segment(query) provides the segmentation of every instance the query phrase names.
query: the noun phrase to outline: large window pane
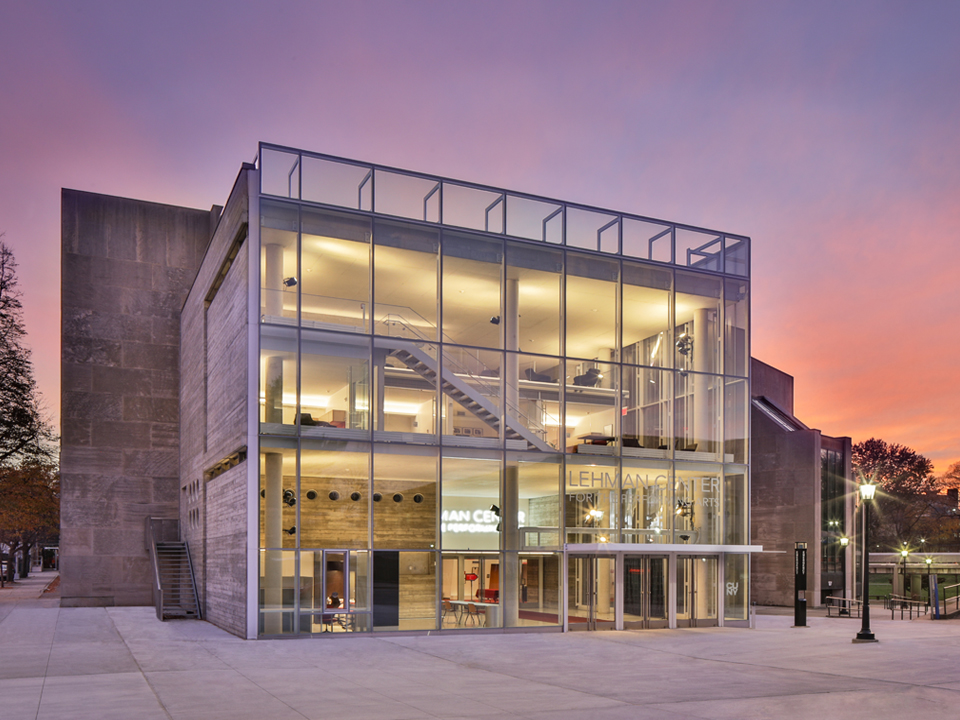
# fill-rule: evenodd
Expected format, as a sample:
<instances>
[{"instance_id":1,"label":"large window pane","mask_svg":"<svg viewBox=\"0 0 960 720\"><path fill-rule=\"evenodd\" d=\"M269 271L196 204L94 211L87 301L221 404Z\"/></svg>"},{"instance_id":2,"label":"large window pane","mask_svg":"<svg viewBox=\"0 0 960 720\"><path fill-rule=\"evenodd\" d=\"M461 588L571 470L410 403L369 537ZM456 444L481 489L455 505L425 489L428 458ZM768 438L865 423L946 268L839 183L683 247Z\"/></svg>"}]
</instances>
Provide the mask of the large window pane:
<instances>
[{"instance_id":1,"label":"large window pane","mask_svg":"<svg viewBox=\"0 0 960 720\"><path fill-rule=\"evenodd\" d=\"M568 543L616 542L619 523L620 497L618 462L615 458L567 456L564 496L564 515Z\"/></svg>"},{"instance_id":2,"label":"large window pane","mask_svg":"<svg viewBox=\"0 0 960 720\"><path fill-rule=\"evenodd\" d=\"M443 550L479 550L496 551L500 549L501 513L500 484L501 464L499 452L462 449L446 450L442 461L442 495L441 526Z\"/></svg>"},{"instance_id":3,"label":"large window pane","mask_svg":"<svg viewBox=\"0 0 960 720\"><path fill-rule=\"evenodd\" d=\"M431 630L436 628L438 623L436 601L438 573L435 552L407 552L378 550L373 553L373 623L375 630Z\"/></svg>"},{"instance_id":4,"label":"large window pane","mask_svg":"<svg viewBox=\"0 0 960 720\"><path fill-rule=\"evenodd\" d=\"M558 355L560 351L560 297L563 257L561 251L544 248L536 248L507 243L507 297L515 293L518 305L515 313L508 311L503 321L508 337L516 336L520 352Z\"/></svg>"},{"instance_id":5,"label":"large window pane","mask_svg":"<svg viewBox=\"0 0 960 720\"><path fill-rule=\"evenodd\" d=\"M261 432L275 434L281 433L290 434L294 433L297 413L297 399L296 386L297 332L295 328L266 325L261 325L260 338L261 349L259 366L260 376L260 412Z\"/></svg>"},{"instance_id":6,"label":"large window pane","mask_svg":"<svg viewBox=\"0 0 960 720\"><path fill-rule=\"evenodd\" d=\"M672 432L671 413L673 392L672 388L673 372L666 370L625 365L622 369L622 387L623 407L621 421L622 454L626 456L648 458L670 458L672 446Z\"/></svg>"},{"instance_id":7,"label":"large window pane","mask_svg":"<svg viewBox=\"0 0 960 720\"><path fill-rule=\"evenodd\" d=\"M502 556L495 552L475 552L443 552L443 565L441 627L455 629L472 629L486 627L499 627L503 624L501 614ZM515 625L516 615L514 611L511 625Z\"/></svg>"},{"instance_id":8,"label":"large window pane","mask_svg":"<svg viewBox=\"0 0 960 720\"><path fill-rule=\"evenodd\" d=\"M748 453L749 403L747 382L743 380L726 380L724 394L724 461L744 464L748 463Z\"/></svg>"},{"instance_id":9,"label":"large window pane","mask_svg":"<svg viewBox=\"0 0 960 720\"><path fill-rule=\"evenodd\" d=\"M259 556L259 634L267 635L293 634L297 632L295 610L298 592L296 567L297 555L296 551L268 550L261 549Z\"/></svg>"},{"instance_id":10,"label":"large window pane","mask_svg":"<svg viewBox=\"0 0 960 720\"><path fill-rule=\"evenodd\" d=\"M301 254L301 322L305 327L332 328L357 332L369 331L370 320L369 285L370 224L367 219L304 208L302 219Z\"/></svg>"},{"instance_id":11,"label":"large window pane","mask_svg":"<svg viewBox=\"0 0 960 720\"><path fill-rule=\"evenodd\" d=\"M724 518L724 543L732 545L746 545L749 540L748 522L747 524L749 498L747 493L746 474L746 467L739 472L735 469L727 467L724 479L724 496L723 500Z\"/></svg>"},{"instance_id":12,"label":"large window pane","mask_svg":"<svg viewBox=\"0 0 960 720\"><path fill-rule=\"evenodd\" d=\"M623 268L623 297L622 344L624 361L640 365L670 367L671 353L667 353L670 309L670 291L673 275L668 271L625 262Z\"/></svg>"},{"instance_id":13,"label":"large window pane","mask_svg":"<svg viewBox=\"0 0 960 720\"><path fill-rule=\"evenodd\" d=\"M720 373L720 334L719 321L721 282L720 278L677 272L676 279L675 319L675 365L678 369L712 373Z\"/></svg>"},{"instance_id":14,"label":"large window pane","mask_svg":"<svg viewBox=\"0 0 960 720\"><path fill-rule=\"evenodd\" d=\"M745 554L727 554L724 558L724 575L725 579L724 598L724 617L726 621L748 621L749 584L748 568L749 564L749 556Z\"/></svg>"},{"instance_id":15,"label":"large window pane","mask_svg":"<svg viewBox=\"0 0 960 720\"><path fill-rule=\"evenodd\" d=\"M271 548L295 548L297 544L298 507L297 509L297 456L295 439L271 438L260 438L260 478L259 509L260 547Z\"/></svg>"},{"instance_id":16,"label":"large window pane","mask_svg":"<svg viewBox=\"0 0 960 720\"><path fill-rule=\"evenodd\" d=\"M301 451L299 504L300 512L300 546L310 548L369 548L369 513L371 504L369 476L369 444L304 440Z\"/></svg>"},{"instance_id":17,"label":"large window pane","mask_svg":"<svg viewBox=\"0 0 960 720\"><path fill-rule=\"evenodd\" d=\"M719 544L723 542L723 520L722 503L724 499L722 477L718 466L689 463L677 463L675 470L675 495L674 502L675 542L695 544Z\"/></svg>"},{"instance_id":18,"label":"large window pane","mask_svg":"<svg viewBox=\"0 0 960 720\"><path fill-rule=\"evenodd\" d=\"M259 581L260 632L269 635L294 632L296 592L296 554L293 550L297 544L297 457L295 440L261 438L259 459L260 466L259 519L260 572Z\"/></svg>"},{"instance_id":19,"label":"large window pane","mask_svg":"<svg viewBox=\"0 0 960 720\"><path fill-rule=\"evenodd\" d=\"M720 448L720 416L722 385L722 377L680 371L674 375L676 393L674 405L675 430L676 459L721 461Z\"/></svg>"},{"instance_id":20,"label":"large window pane","mask_svg":"<svg viewBox=\"0 0 960 720\"><path fill-rule=\"evenodd\" d=\"M673 230L672 226L629 218L624 218L622 222L623 226L622 235L623 252L625 256L657 261L667 263L673 262Z\"/></svg>"},{"instance_id":21,"label":"large window pane","mask_svg":"<svg viewBox=\"0 0 960 720\"><path fill-rule=\"evenodd\" d=\"M443 407L444 415L443 433L445 444L495 448L500 446L500 423L502 414L500 376L503 358L502 353L449 346L444 346L442 362ZM513 432L507 432L508 440L525 447L524 440Z\"/></svg>"},{"instance_id":22,"label":"large window pane","mask_svg":"<svg viewBox=\"0 0 960 720\"><path fill-rule=\"evenodd\" d=\"M524 436L536 440L534 446L541 450L562 449L565 439L561 421L560 380L563 374L563 366L557 358L531 355L516 355L508 352L505 363L506 373L504 382L505 408L508 428L523 427L528 434Z\"/></svg>"},{"instance_id":23,"label":"large window pane","mask_svg":"<svg viewBox=\"0 0 960 720\"><path fill-rule=\"evenodd\" d=\"M367 430L370 404L369 365L369 338L307 330L302 330L300 420L303 435L335 436L340 429Z\"/></svg>"},{"instance_id":24,"label":"large window pane","mask_svg":"<svg viewBox=\"0 0 960 720\"><path fill-rule=\"evenodd\" d=\"M724 342L725 353L724 370L725 374L747 377L749 365L748 285L746 281L728 280L724 284L725 321Z\"/></svg>"},{"instance_id":25,"label":"large window pane","mask_svg":"<svg viewBox=\"0 0 960 720\"><path fill-rule=\"evenodd\" d=\"M381 444L375 446L374 459L374 486L373 505L374 547L379 548L404 549L436 548L436 532L437 492L437 461L435 448Z\"/></svg>"},{"instance_id":26,"label":"large window pane","mask_svg":"<svg viewBox=\"0 0 960 720\"><path fill-rule=\"evenodd\" d=\"M266 148L261 148L260 153L261 190L263 194L275 195L287 198L299 198L299 154Z\"/></svg>"},{"instance_id":27,"label":"large window pane","mask_svg":"<svg viewBox=\"0 0 960 720\"><path fill-rule=\"evenodd\" d=\"M296 324L299 276L297 260L297 251L299 220L298 206L262 201L260 217L261 224L260 279L260 307L261 321L267 323Z\"/></svg>"},{"instance_id":28,"label":"large window pane","mask_svg":"<svg viewBox=\"0 0 960 720\"><path fill-rule=\"evenodd\" d=\"M617 440L619 436L620 406L618 391L619 367L608 363L568 361L566 365L565 416L568 451L598 455L617 455Z\"/></svg>"},{"instance_id":29,"label":"large window pane","mask_svg":"<svg viewBox=\"0 0 960 720\"><path fill-rule=\"evenodd\" d=\"M437 377L439 370L439 350L437 345L420 342L413 342L399 338L374 338L374 371L376 379L375 407L373 420L375 430L390 433L404 433L408 435L436 435L438 418Z\"/></svg>"},{"instance_id":30,"label":"large window pane","mask_svg":"<svg viewBox=\"0 0 960 720\"><path fill-rule=\"evenodd\" d=\"M583 256L575 253L567 253L566 303L566 356L611 361L617 360L616 340L617 336L617 303L619 270L617 261Z\"/></svg>"},{"instance_id":31,"label":"large window pane","mask_svg":"<svg viewBox=\"0 0 960 720\"><path fill-rule=\"evenodd\" d=\"M369 203L361 203L363 183L370 172L370 167L306 156L302 160L302 199L309 201L355 209L369 209Z\"/></svg>"},{"instance_id":32,"label":"large window pane","mask_svg":"<svg viewBox=\"0 0 960 720\"><path fill-rule=\"evenodd\" d=\"M531 550L561 547L560 524L561 501L560 492L561 456L535 453L507 453L504 486L503 504L509 514L510 505L517 507L517 537L507 534L504 538L506 550Z\"/></svg>"},{"instance_id":33,"label":"large window pane","mask_svg":"<svg viewBox=\"0 0 960 720\"><path fill-rule=\"evenodd\" d=\"M374 232L375 243L374 256L375 333L379 334L423 340L437 340L437 253L439 245L437 233L409 226L383 222L376 222Z\"/></svg>"},{"instance_id":34,"label":"large window pane","mask_svg":"<svg viewBox=\"0 0 960 720\"><path fill-rule=\"evenodd\" d=\"M650 543L666 543L673 542L671 531L673 523L674 512L669 474L669 464L665 461L632 459L624 458L621 479L621 493L623 542Z\"/></svg>"},{"instance_id":35,"label":"large window pane","mask_svg":"<svg viewBox=\"0 0 960 720\"><path fill-rule=\"evenodd\" d=\"M502 347L501 338L504 325L501 321L501 270L503 255L502 243L483 239L476 237L445 233L443 243L443 317L444 341L458 344L497 348Z\"/></svg>"}]
</instances>

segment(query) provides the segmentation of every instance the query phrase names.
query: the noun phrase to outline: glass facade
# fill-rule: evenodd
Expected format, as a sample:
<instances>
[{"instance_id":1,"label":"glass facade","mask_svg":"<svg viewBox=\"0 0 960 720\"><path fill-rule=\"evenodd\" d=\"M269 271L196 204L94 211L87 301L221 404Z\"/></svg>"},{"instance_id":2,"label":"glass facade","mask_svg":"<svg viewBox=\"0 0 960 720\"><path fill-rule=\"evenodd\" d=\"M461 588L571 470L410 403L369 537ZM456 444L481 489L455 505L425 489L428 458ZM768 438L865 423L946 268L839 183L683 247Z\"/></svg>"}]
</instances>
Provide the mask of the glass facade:
<instances>
[{"instance_id":1,"label":"glass facade","mask_svg":"<svg viewBox=\"0 0 960 720\"><path fill-rule=\"evenodd\" d=\"M746 618L749 555L725 555L716 547L747 545L749 498L749 239L268 146L261 146L259 216L260 634L266 635L377 631L573 626L583 597L603 595L601 620L615 607L610 588L627 587L626 620L643 624L641 609L666 624L670 602L678 621ZM634 546L636 555L572 561L577 546ZM679 590L667 599L668 575ZM702 608L692 606L696 581ZM686 545L690 554L667 557ZM714 547L701 558L697 546Z\"/></svg>"}]
</instances>

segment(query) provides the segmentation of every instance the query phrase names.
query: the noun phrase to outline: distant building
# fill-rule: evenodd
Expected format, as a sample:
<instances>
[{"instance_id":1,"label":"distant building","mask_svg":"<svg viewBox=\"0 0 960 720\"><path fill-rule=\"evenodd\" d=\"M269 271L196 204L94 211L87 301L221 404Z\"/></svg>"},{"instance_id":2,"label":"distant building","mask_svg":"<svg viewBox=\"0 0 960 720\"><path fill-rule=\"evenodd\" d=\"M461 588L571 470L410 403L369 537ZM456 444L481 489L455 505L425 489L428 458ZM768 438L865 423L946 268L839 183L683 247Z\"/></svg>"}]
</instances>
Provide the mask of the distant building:
<instances>
[{"instance_id":1,"label":"distant building","mask_svg":"<svg viewBox=\"0 0 960 720\"><path fill-rule=\"evenodd\" d=\"M794 605L794 550L796 541L808 543L808 588L806 596L809 606L820 606L830 596L854 598L856 530L854 526L856 487L852 474L850 437L827 437L818 430L809 428L794 416L794 384L791 376L754 358L751 362L752 426L751 467L752 474L751 533L752 543L763 546L765 552L753 556L752 592L754 601L762 605Z\"/></svg>"},{"instance_id":2,"label":"distant building","mask_svg":"<svg viewBox=\"0 0 960 720\"><path fill-rule=\"evenodd\" d=\"M749 238L270 145L260 145L257 164L243 166L222 212L194 210L63 190L63 479L62 592L64 605L150 603L154 575L142 528L149 517L179 518L179 535L188 542L205 619L243 637L482 628L549 630L746 625L750 582L749 479Z\"/></svg>"}]
</instances>

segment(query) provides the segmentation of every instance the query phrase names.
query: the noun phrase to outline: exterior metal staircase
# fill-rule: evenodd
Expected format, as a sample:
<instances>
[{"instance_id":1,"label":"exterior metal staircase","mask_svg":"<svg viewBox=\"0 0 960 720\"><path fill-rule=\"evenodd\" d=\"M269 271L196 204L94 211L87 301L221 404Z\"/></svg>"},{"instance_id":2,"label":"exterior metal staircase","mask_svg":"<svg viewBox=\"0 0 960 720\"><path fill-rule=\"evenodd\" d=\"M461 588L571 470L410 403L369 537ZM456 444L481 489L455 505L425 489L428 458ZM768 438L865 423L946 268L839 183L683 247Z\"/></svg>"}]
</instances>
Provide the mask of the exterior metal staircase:
<instances>
[{"instance_id":1,"label":"exterior metal staircase","mask_svg":"<svg viewBox=\"0 0 960 720\"><path fill-rule=\"evenodd\" d=\"M146 522L147 528L147 544L150 551L154 574L154 599L157 616L159 620L191 618L200 619L201 613L194 573L187 543L178 539L179 522L177 520L148 518Z\"/></svg>"},{"instance_id":2,"label":"exterior metal staircase","mask_svg":"<svg viewBox=\"0 0 960 720\"><path fill-rule=\"evenodd\" d=\"M484 394L472 386L482 382L478 376L466 373L462 377L452 370L445 367L439 374L439 382L444 392L483 422L499 433L500 419L497 408ZM398 359L406 366L435 386L438 381L438 372L435 360L413 342L393 341L390 354ZM505 415L506 427L504 432L506 439L525 440L529 447L546 452L556 451L510 413L509 411ZM488 394L498 394L498 392L488 385Z\"/></svg>"}]
</instances>

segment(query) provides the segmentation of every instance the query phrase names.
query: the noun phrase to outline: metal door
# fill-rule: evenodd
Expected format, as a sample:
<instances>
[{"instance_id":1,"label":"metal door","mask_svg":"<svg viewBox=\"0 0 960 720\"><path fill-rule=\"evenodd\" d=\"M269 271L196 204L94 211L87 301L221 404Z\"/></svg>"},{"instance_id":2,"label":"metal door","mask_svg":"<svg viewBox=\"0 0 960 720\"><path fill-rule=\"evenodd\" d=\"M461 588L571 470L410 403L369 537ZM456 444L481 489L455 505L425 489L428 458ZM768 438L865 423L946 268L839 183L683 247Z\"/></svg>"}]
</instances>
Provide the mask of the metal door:
<instances>
[{"instance_id":1,"label":"metal door","mask_svg":"<svg viewBox=\"0 0 960 720\"><path fill-rule=\"evenodd\" d=\"M677 559L677 606L676 611L677 627L708 627L718 625L718 556L701 556L679 555Z\"/></svg>"},{"instance_id":2,"label":"metal door","mask_svg":"<svg viewBox=\"0 0 960 720\"><path fill-rule=\"evenodd\" d=\"M667 597L668 556L664 555L628 555L623 558L623 628L630 629L664 628L668 626Z\"/></svg>"},{"instance_id":3,"label":"metal door","mask_svg":"<svg viewBox=\"0 0 960 720\"><path fill-rule=\"evenodd\" d=\"M612 556L582 555L571 555L568 559L568 592L567 625L569 630L593 630L616 629L616 558Z\"/></svg>"}]
</instances>

